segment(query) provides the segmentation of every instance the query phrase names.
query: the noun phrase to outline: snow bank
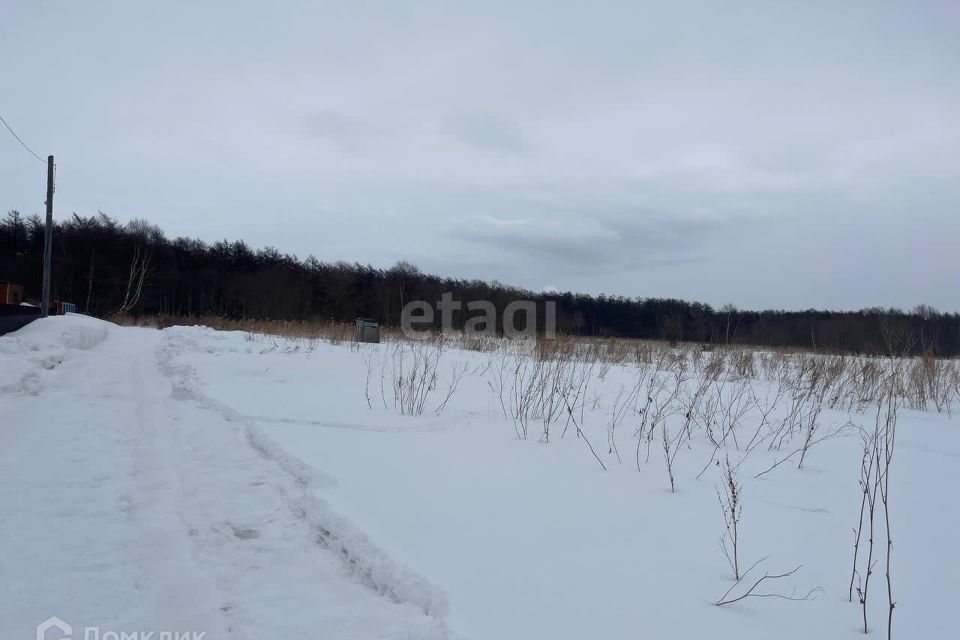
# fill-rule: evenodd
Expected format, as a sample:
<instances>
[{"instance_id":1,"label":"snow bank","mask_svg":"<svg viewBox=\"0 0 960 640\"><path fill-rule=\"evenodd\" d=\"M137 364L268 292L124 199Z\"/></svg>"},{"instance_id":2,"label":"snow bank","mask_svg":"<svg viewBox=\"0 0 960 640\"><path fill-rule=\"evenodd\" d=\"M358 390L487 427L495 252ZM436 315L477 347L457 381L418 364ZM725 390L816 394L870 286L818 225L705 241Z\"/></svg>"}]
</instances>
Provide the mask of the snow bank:
<instances>
[{"instance_id":1,"label":"snow bank","mask_svg":"<svg viewBox=\"0 0 960 640\"><path fill-rule=\"evenodd\" d=\"M71 357L71 351L91 349L107 338L111 323L77 314L39 319L13 333L0 337L0 359L4 363L0 370L0 393L21 393L35 395L41 392L51 381L49 373Z\"/></svg>"},{"instance_id":2,"label":"snow bank","mask_svg":"<svg viewBox=\"0 0 960 640\"><path fill-rule=\"evenodd\" d=\"M339 553L354 573L373 589L395 602L405 602L419 607L426 615L437 618L445 617L449 612L448 596L440 589L412 570L389 557L350 521L336 513L327 502L309 493L305 493L297 504L302 510L302 515L321 535L327 547Z\"/></svg>"}]
</instances>

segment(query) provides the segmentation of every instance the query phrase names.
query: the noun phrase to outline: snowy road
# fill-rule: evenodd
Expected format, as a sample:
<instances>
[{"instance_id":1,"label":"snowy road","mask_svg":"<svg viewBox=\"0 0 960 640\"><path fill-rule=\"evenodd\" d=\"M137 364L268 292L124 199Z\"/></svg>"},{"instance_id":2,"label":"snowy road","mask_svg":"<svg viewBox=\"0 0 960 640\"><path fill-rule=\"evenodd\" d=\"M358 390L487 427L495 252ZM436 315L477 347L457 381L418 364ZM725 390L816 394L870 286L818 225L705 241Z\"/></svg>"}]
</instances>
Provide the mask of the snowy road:
<instances>
[{"instance_id":1,"label":"snowy road","mask_svg":"<svg viewBox=\"0 0 960 640\"><path fill-rule=\"evenodd\" d=\"M246 427L184 391L182 372L169 365L168 333L119 327L84 318L52 318L32 325L2 342L3 376L0 380L0 511L4 514L0 530L0 639L34 638L35 625L54 614L73 626L75 638L87 627L119 631L206 631L206 638L445 638L444 624L412 604L404 604L353 570L336 549L330 549L303 508L305 485L251 445Z\"/></svg>"}]
</instances>

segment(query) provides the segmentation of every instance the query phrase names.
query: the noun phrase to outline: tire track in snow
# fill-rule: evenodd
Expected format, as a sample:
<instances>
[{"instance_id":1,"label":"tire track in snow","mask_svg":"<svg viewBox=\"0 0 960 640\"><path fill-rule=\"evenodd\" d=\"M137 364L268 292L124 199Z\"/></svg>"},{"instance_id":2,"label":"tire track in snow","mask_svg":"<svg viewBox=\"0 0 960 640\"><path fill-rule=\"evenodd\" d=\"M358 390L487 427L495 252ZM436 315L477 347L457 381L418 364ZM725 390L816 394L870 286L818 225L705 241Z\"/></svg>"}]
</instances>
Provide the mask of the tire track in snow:
<instances>
[{"instance_id":1,"label":"tire track in snow","mask_svg":"<svg viewBox=\"0 0 960 640\"><path fill-rule=\"evenodd\" d=\"M0 391L0 403L11 422L2 432L4 445L0 461L0 499L5 515L0 538L11 552L0 561L5 586L0 609L0 638L31 638L37 623L53 614L70 622L76 629L91 625L120 630L194 629L207 631L211 640L222 638L222 616L216 607L217 595L209 579L193 560L188 536L178 522L171 498L172 480L156 447L158 428L144 382L145 362L158 338L89 318L57 316L38 321L17 336L3 337L0 351L12 348L40 354L52 349L62 366L44 376L39 396Z\"/></svg>"},{"instance_id":2,"label":"tire track in snow","mask_svg":"<svg viewBox=\"0 0 960 640\"><path fill-rule=\"evenodd\" d=\"M315 426L323 428L384 433L423 432L439 432L451 428L452 417L448 416L432 420L422 425L395 427L373 426L355 423L321 420L310 420L281 417L277 418L273 417L237 414L245 419L259 423L285 424Z\"/></svg>"},{"instance_id":3,"label":"tire track in snow","mask_svg":"<svg viewBox=\"0 0 960 640\"><path fill-rule=\"evenodd\" d=\"M336 486L335 479L303 462L270 439L257 425L255 420L204 394L196 371L188 365L176 364L173 360L187 348L196 347L195 341L183 334L183 329L174 328L164 330L164 344L157 350L161 373L171 381L173 398L192 401L203 408L218 413L222 419L242 427L248 444L262 458L272 461L291 477L301 489L300 496L290 498L290 505L295 514L314 529L319 543L339 556L348 570L374 591L392 602L415 605L426 615L442 624L444 636L450 634L442 620L448 613L448 601L445 593L420 575L389 557L349 520L337 514L329 504L314 494L313 490Z\"/></svg>"},{"instance_id":4,"label":"tire track in snow","mask_svg":"<svg viewBox=\"0 0 960 640\"><path fill-rule=\"evenodd\" d=\"M223 637L226 633L222 610L217 607L223 596L217 589L212 578L193 560L190 535L179 508L178 499L182 494L181 478L176 474L170 462L174 457L167 438L161 437L156 414L156 403L151 401L146 382L149 377L147 354L135 351L129 379L134 403L134 425L136 436L133 454L134 487L129 500L133 516L140 520L141 533L136 547L131 548L148 579L154 605L153 614L161 626L183 629L204 629L211 638Z\"/></svg>"}]
</instances>

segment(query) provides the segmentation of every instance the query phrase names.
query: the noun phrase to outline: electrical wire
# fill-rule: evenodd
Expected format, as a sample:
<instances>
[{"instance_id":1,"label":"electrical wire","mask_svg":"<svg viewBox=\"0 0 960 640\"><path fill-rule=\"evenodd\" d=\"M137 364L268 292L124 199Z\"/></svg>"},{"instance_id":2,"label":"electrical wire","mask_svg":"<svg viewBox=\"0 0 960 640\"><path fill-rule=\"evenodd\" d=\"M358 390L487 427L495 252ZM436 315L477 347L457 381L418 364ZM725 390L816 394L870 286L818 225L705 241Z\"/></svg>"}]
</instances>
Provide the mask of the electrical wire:
<instances>
[{"instance_id":1,"label":"electrical wire","mask_svg":"<svg viewBox=\"0 0 960 640\"><path fill-rule=\"evenodd\" d=\"M26 145L23 141L11 127L4 118L0 115L0 120L4 125L16 139L29 153L42 162L46 163L47 161L42 158Z\"/></svg>"}]
</instances>

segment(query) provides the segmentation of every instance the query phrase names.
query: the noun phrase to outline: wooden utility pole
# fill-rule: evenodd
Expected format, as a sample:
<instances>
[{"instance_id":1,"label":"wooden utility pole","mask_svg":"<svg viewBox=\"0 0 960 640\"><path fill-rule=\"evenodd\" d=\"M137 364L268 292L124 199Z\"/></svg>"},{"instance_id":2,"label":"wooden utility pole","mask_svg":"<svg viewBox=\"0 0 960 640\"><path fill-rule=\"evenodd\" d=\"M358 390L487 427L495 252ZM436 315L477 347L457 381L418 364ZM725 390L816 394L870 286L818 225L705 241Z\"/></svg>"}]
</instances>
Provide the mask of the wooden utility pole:
<instances>
[{"instance_id":1,"label":"wooden utility pole","mask_svg":"<svg viewBox=\"0 0 960 640\"><path fill-rule=\"evenodd\" d=\"M53 226L52 221L54 185L54 156L50 155L47 159L47 185L46 208L45 239L42 288L41 317L47 317L49 313L50 299L50 287L52 252L52 240Z\"/></svg>"}]
</instances>

